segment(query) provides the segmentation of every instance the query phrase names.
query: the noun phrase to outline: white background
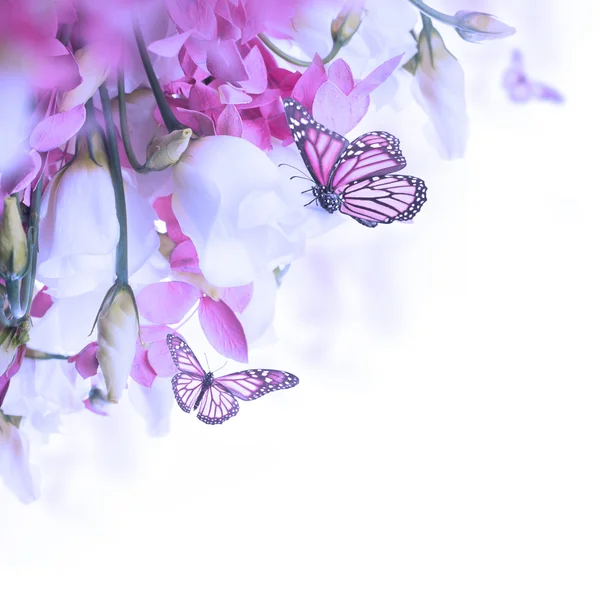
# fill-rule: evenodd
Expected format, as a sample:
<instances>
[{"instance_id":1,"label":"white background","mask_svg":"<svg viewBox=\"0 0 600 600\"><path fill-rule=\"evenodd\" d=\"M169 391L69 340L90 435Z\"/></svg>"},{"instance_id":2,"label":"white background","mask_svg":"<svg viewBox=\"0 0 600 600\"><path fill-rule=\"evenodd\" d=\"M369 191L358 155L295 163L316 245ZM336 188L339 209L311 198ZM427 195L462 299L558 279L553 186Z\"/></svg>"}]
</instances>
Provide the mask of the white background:
<instances>
[{"instance_id":1,"label":"white background","mask_svg":"<svg viewBox=\"0 0 600 600\"><path fill-rule=\"evenodd\" d=\"M174 408L170 436L148 439L141 418L126 404L119 405L109 421L86 412L64 419L64 431L33 457L44 477L43 500L25 508L0 486L0 596L8 598L65 597L255 599L336 598L419 599L596 599L600 596L599 376L600 348L598 140L598 18L585 3L521 2L477 3L518 28L518 36L506 42L472 46L441 30L463 65L468 78L472 133L466 160L443 163L421 137L424 118L416 106L396 116L383 110L360 126L387 129L400 137L409 163L406 172L426 179L430 198L413 225L392 225L370 230L349 222L311 244L305 258L293 264L279 293L276 321L279 342L252 352L251 365L288 369L301 377L300 386L242 406L238 416L221 427L208 427ZM559 88L568 97L565 106L509 104L499 82L513 45L523 49L529 74ZM445 2L445 9L465 8L465 2Z\"/></svg>"}]
</instances>

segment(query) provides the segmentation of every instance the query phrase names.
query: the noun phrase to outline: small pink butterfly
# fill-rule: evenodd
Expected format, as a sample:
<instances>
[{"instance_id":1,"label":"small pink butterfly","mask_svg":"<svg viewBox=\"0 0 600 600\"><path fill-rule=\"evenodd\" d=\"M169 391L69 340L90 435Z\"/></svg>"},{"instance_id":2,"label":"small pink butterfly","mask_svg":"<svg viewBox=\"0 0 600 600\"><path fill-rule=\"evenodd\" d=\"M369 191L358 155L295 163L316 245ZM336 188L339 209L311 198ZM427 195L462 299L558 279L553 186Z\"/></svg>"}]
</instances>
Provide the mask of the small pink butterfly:
<instances>
[{"instance_id":1,"label":"small pink butterfly","mask_svg":"<svg viewBox=\"0 0 600 600\"><path fill-rule=\"evenodd\" d=\"M265 369L254 369L237 372L215 378L212 372L205 372L193 352L183 339L173 334L167 334L167 344L175 366L181 371L172 378L172 388L179 407L186 413L198 409L197 418L208 424L220 424L236 415L240 409L237 399L248 401L256 399L270 392L293 387L299 383L299 378L289 372Z\"/></svg>"},{"instance_id":2,"label":"small pink butterfly","mask_svg":"<svg viewBox=\"0 0 600 600\"><path fill-rule=\"evenodd\" d=\"M337 210L352 217L365 226L374 227L381 223L410 220L417 214L426 200L426 187L424 181L415 177L390 174L403 168L407 165L401 151L399 140L388 132L370 132L359 137L351 143L343 136L328 129L314 120L302 105L291 98L286 98L283 103L289 127L305 164L316 185L312 189L314 196L319 205L331 214Z\"/></svg>"}]
</instances>

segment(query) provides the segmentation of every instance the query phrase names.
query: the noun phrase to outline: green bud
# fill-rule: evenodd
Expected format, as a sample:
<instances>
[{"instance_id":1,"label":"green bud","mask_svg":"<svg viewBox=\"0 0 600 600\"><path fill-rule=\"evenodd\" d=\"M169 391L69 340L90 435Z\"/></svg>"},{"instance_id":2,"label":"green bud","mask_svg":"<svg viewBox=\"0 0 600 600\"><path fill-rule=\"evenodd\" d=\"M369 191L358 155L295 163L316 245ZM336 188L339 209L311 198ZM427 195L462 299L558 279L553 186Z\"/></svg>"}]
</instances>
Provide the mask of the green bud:
<instances>
[{"instance_id":1,"label":"green bud","mask_svg":"<svg viewBox=\"0 0 600 600\"><path fill-rule=\"evenodd\" d=\"M154 171L158 171L163 170L177 163L183 153L187 148L191 139L192 131L189 127L182 130L177 130L163 136L161 136L151 141L147 148L147 159L144 166L148 169Z\"/></svg>"},{"instance_id":2,"label":"green bud","mask_svg":"<svg viewBox=\"0 0 600 600\"><path fill-rule=\"evenodd\" d=\"M332 21L331 28L331 35L334 42L340 46L346 45L357 31L362 21L363 3L361 0L350 0L345 2L336 18Z\"/></svg>"},{"instance_id":3,"label":"green bud","mask_svg":"<svg viewBox=\"0 0 600 600\"><path fill-rule=\"evenodd\" d=\"M17 197L13 196L7 196L4 200L4 211L0 228L0 271L9 278L21 274L26 267L28 258L27 237L23 228L19 209Z\"/></svg>"}]
</instances>

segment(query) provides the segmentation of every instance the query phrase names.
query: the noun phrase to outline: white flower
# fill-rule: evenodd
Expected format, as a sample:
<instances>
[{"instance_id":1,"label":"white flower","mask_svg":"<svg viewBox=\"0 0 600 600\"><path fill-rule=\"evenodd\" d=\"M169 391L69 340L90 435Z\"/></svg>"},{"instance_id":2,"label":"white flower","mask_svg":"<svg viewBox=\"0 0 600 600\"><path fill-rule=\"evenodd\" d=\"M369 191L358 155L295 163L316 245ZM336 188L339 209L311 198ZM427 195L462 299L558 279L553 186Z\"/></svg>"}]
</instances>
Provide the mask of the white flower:
<instances>
[{"instance_id":1,"label":"white flower","mask_svg":"<svg viewBox=\"0 0 600 600\"><path fill-rule=\"evenodd\" d=\"M204 276L214 285L221 287L233 287L250 283L266 270L271 270L280 264L289 262L300 254L304 247L304 236L298 233L297 225L303 219L299 205L278 189L280 172L267 155L252 144L240 138L225 136L212 136L193 142L173 169L175 192L173 196L173 209L184 233L191 238L198 252L199 260Z\"/></svg>"},{"instance_id":2,"label":"white flower","mask_svg":"<svg viewBox=\"0 0 600 600\"><path fill-rule=\"evenodd\" d=\"M12 377L6 396L2 405L2 410L5 414L27 418L27 424L45 436L59 431L61 415L79 411L84 408L83 401L89 391L89 387L84 380L79 377L74 365L65 361L47 360L40 360L25 358L17 374Z\"/></svg>"},{"instance_id":3,"label":"white flower","mask_svg":"<svg viewBox=\"0 0 600 600\"><path fill-rule=\"evenodd\" d=\"M125 288L119 288L113 297L109 296L101 311L98 321L98 345L97 358L106 383L108 401L117 402L126 386L135 355L138 335L138 323L136 310L131 290Z\"/></svg>"},{"instance_id":4,"label":"white flower","mask_svg":"<svg viewBox=\"0 0 600 600\"><path fill-rule=\"evenodd\" d=\"M0 412L0 476L6 485L22 503L29 503L39 498L39 486L37 469L31 467L29 463L29 445L27 440L19 429L3 417Z\"/></svg>"},{"instance_id":5,"label":"white flower","mask_svg":"<svg viewBox=\"0 0 600 600\"><path fill-rule=\"evenodd\" d=\"M94 144L94 156L98 164L92 160L87 150L80 152L73 162L56 175L43 196L40 213L40 228L38 280L47 285L52 296L73 296L88 292L99 286L109 289L114 277L114 254L119 237L119 227L116 215L114 191L106 157L101 145Z\"/></svg>"},{"instance_id":6,"label":"white flower","mask_svg":"<svg viewBox=\"0 0 600 600\"><path fill-rule=\"evenodd\" d=\"M416 70L413 90L418 103L430 117L435 133L434 141L442 157L452 159L462 157L465 153L468 134L468 119L466 106L464 73L458 61L447 49L439 32L433 27L424 27L419 37L418 65Z\"/></svg>"},{"instance_id":7,"label":"white flower","mask_svg":"<svg viewBox=\"0 0 600 600\"><path fill-rule=\"evenodd\" d=\"M49 294L56 298L78 296L101 288L104 294L114 281L116 248L119 237L119 225L116 214L114 192L105 154L100 144L94 144L94 156L99 165L94 162L87 151L81 152L73 162L56 176L44 194L40 214L40 248L38 272L38 280L47 285ZM158 248L159 240L154 227L155 213L147 201L138 194L128 173L123 173L126 200L129 274L135 274Z\"/></svg>"},{"instance_id":8,"label":"white flower","mask_svg":"<svg viewBox=\"0 0 600 600\"><path fill-rule=\"evenodd\" d=\"M151 387L145 387L132 380L128 388L128 397L131 403L136 410L147 421L147 431L150 436L162 436L168 434L170 427L170 420L171 410L173 406L173 395L171 382L171 378L161 377L157 377L154 381Z\"/></svg>"},{"instance_id":9,"label":"white flower","mask_svg":"<svg viewBox=\"0 0 600 600\"><path fill-rule=\"evenodd\" d=\"M30 100L32 91L26 76L3 64L0 68L0 105L2 109L0 113L0 130L2 134L2 142L0 146L0 172L10 168L24 148L23 143L27 136L28 124L30 117Z\"/></svg>"}]
</instances>

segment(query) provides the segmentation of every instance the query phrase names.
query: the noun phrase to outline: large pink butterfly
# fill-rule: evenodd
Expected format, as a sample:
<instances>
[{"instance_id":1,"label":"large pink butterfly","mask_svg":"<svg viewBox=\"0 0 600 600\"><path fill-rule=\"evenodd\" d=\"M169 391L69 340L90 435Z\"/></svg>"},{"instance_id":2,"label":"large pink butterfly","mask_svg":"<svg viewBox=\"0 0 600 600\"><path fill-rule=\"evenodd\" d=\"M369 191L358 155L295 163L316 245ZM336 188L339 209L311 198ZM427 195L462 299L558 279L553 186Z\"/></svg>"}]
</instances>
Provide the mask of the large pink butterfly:
<instances>
[{"instance_id":1,"label":"large pink butterfly","mask_svg":"<svg viewBox=\"0 0 600 600\"><path fill-rule=\"evenodd\" d=\"M237 372L215 378L212 372L205 372L193 352L183 339L173 334L167 334L167 344L175 366L181 371L172 378L172 388L179 407L185 412L198 409L197 418L208 424L221 424L238 413L239 407L237 400L250 401L274 391L293 387L299 383L299 378L289 372L265 369L254 369Z\"/></svg>"},{"instance_id":2,"label":"large pink butterfly","mask_svg":"<svg viewBox=\"0 0 600 600\"><path fill-rule=\"evenodd\" d=\"M290 129L305 164L316 185L312 189L314 198L322 208L332 213L337 210L352 217L365 226L374 227L379 224L410 220L417 214L426 200L426 187L423 181L415 177L389 174L402 169L406 166L406 161L402 155L399 140L388 132L370 132L359 137L351 143L343 136L326 128L313 119L303 106L292 98L285 98L284 107Z\"/></svg>"}]
</instances>

